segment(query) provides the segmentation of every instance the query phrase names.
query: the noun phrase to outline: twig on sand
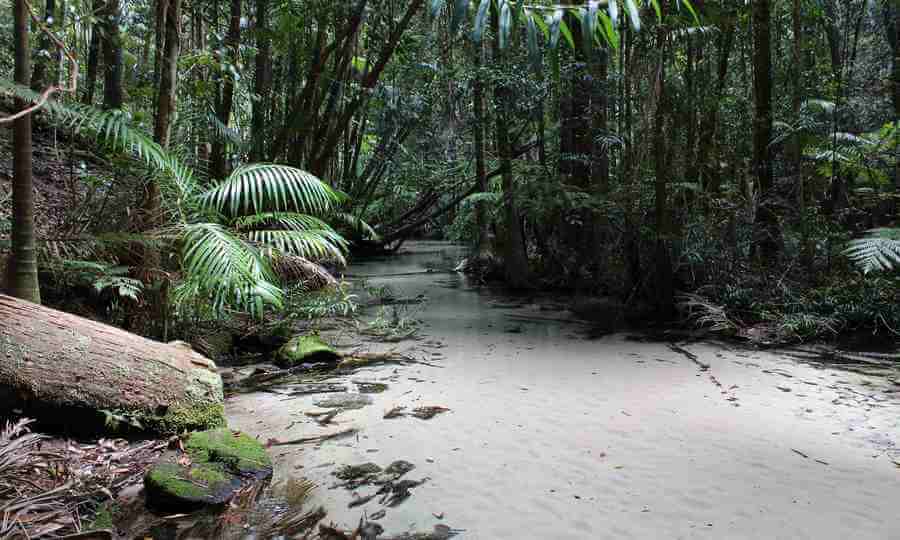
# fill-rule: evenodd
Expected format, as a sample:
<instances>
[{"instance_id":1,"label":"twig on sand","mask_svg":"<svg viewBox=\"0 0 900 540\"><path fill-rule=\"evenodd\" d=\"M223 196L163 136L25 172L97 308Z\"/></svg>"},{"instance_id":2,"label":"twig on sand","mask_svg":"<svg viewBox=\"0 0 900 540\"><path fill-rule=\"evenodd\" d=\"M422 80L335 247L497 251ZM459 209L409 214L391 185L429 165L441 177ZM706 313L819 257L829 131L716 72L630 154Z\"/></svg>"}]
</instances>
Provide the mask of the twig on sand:
<instances>
[{"instance_id":1,"label":"twig on sand","mask_svg":"<svg viewBox=\"0 0 900 540\"><path fill-rule=\"evenodd\" d=\"M266 444L267 447L314 443L318 443L351 435L352 435L358 432L358 428L349 428L338 432L317 436L306 437L285 441L280 441L276 439L269 439Z\"/></svg>"},{"instance_id":2,"label":"twig on sand","mask_svg":"<svg viewBox=\"0 0 900 540\"><path fill-rule=\"evenodd\" d=\"M437 415L451 410L445 407L439 406L424 406L422 407L418 407L413 410L412 415L418 418L426 420L430 419Z\"/></svg>"},{"instance_id":3,"label":"twig on sand","mask_svg":"<svg viewBox=\"0 0 900 540\"><path fill-rule=\"evenodd\" d=\"M805 454L805 453L800 451L796 449L791 449L792 451L793 452L797 454L806 459L809 459L809 455Z\"/></svg>"},{"instance_id":4,"label":"twig on sand","mask_svg":"<svg viewBox=\"0 0 900 540\"><path fill-rule=\"evenodd\" d=\"M406 407L397 405L386 411L383 417L385 419L391 419L400 417L405 416Z\"/></svg>"}]
</instances>

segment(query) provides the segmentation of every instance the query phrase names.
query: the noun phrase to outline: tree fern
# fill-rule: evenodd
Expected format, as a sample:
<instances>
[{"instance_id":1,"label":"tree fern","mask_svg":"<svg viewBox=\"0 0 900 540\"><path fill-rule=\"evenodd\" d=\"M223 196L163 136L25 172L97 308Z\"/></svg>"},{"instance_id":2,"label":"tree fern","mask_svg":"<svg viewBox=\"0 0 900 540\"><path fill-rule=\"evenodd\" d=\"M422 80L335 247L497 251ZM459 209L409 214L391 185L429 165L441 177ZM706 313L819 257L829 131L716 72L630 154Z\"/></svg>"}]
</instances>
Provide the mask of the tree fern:
<instances>
[{"instance_id":1,"label":"tree fern","mask_svg":"<svg viewBox=\"0 0 900 540\"><path fill-rule=\"evenodd\" d=\"M851 241L844 253L865 273L873 271L888 271L900 266L900 229L881 228L870 231L867 237Z\"/></svg>"}]
</instances>

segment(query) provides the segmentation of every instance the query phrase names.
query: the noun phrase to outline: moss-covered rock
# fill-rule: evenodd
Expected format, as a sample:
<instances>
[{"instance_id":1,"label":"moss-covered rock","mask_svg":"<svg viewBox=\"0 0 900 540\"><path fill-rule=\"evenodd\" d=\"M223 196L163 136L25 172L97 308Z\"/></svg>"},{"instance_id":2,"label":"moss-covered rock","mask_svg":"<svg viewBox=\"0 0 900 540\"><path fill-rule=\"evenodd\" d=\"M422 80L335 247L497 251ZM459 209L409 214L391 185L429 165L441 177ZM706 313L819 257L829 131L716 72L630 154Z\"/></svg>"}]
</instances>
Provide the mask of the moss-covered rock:
<instances>
[{"instance_id":1,"label":"moss-covered rock","mask_svg":"<svg viewBox=\"0 0 900 540\"><path fill-rule=\"evenodd\" d=\"M186 455L179 455L173 452L163 457L145 476L144 481L148 504L153 508L180 510L192 510L206 506L219 506L229 501L245 480L259 481L270 478L272 474L272 463L264 447L254 439L242 433L224 429L191 433L184 444Z\"/></svg>"},{"instance_id":2,"label":"moss-covered rock","mask_svg":"<svg viewBox=\"0 0 900 540\"><path fill-rule=\"evenodd\" d=\"M253 438L241 432L234 432L228 429L218 429L191 434L185 444L185 449L191 458L197 461L221 463L227 467L229 471L242 476L265 477L271 476L272 468L271 460L263 445Z\"/></svg>"},{"instance_id":3,"label":"moss-covered rock","mask_svg":"<svg viewBox=\"0 0 900 540\"><path fill-rule=\"evenodd\" d=\"M336 349L324 341L317 335L300 335L293 338L280 348L276 356L276 360L279 365L283 367L290 367L302 363L308 363L321 362L336 363L342 358Z\"/></svg>"}]
</instances>

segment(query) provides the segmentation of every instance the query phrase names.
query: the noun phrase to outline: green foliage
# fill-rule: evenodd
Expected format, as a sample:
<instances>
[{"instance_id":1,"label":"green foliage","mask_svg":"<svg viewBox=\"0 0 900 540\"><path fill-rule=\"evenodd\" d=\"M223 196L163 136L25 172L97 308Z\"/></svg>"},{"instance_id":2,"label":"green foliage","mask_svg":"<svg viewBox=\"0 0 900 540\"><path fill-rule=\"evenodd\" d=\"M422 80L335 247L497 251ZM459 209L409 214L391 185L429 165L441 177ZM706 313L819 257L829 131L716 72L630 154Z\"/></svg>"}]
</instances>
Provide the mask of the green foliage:
<instances>
[{"instance_id":1,"label":"green foliage","mask_svg":"<svg viewBox=\"0 0 900 540\"><path fill-rule=\"evenodd\" d=\"M844 253L865 273L876 271L889 271L900 265L900 229L891 229L883 228L870 231L866 237L851 241Z\"/></svg>"}]
</instances>

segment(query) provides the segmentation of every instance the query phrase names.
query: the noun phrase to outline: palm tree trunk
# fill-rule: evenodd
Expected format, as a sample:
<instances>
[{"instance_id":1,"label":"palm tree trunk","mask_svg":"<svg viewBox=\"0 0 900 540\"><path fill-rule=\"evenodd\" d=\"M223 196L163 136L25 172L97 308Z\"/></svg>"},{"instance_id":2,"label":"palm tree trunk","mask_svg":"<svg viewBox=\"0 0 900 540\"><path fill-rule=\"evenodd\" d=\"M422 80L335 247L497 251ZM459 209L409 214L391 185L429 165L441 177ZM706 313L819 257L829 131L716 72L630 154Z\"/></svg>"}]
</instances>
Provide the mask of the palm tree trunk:
<instances>
[{"instance_id":1,"label":"palm tree trunk","mask_svg":"<svg viewBox=\"0 0 900 540\"><path fill-rule=\"evenodd\" d=\"M12 255L9 271L9 291L11 295L35 303L40 303L41 299L37 272L36 243L34 223L34 203L32 169L32 122L31 115L26 115L15 120L13 128L13 190ZM24 0L17 0L13 3L14 25L15 63L14 75L16 83L27 86L31 76L29 37L29 12ZM17 100L17 108L25 108L29 104L21 100Z\"/></svg>"},{"instance_id":2,"label":"palm tree trunk","mask_svg":"<svg viewBox=\"0 0 900 540\"><path fill-rule=\"evenodd\" d=\"M235 65L238 60L240 36L241 0L231 0L231 6L229 28L225 43L230 50L230 61ZM232 113L235 81L233 76L229 74L225 78L220 99L217 105L217 117L222 124L227 127ZM226 175L226 143L223 137L219 136L214 139L212 149L211 168L210 173L213 179L223 179Z\"/></svg>"}]
</instances>

